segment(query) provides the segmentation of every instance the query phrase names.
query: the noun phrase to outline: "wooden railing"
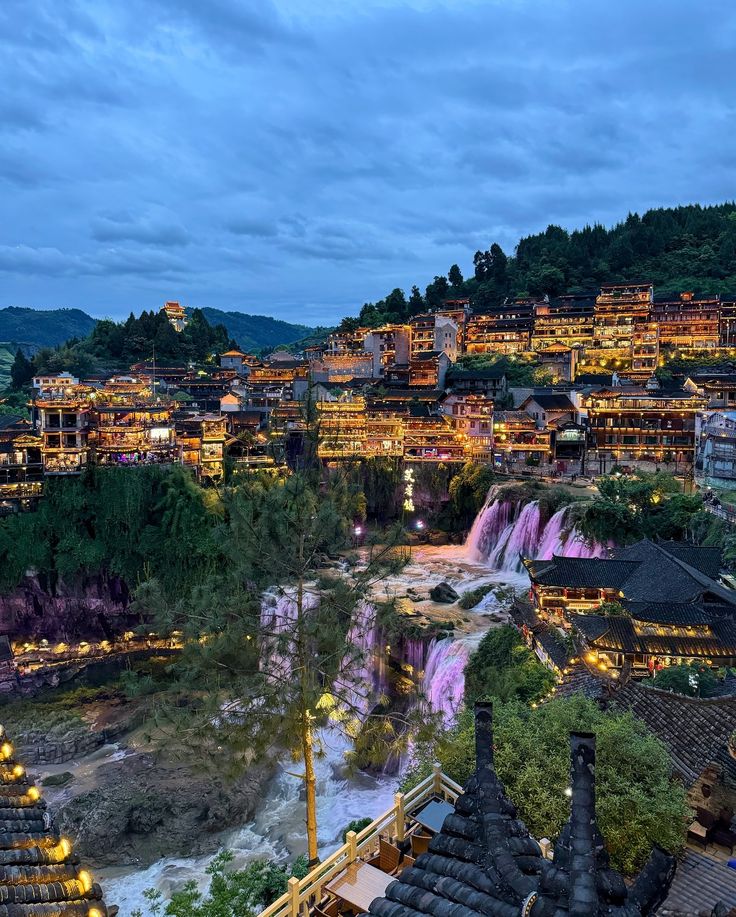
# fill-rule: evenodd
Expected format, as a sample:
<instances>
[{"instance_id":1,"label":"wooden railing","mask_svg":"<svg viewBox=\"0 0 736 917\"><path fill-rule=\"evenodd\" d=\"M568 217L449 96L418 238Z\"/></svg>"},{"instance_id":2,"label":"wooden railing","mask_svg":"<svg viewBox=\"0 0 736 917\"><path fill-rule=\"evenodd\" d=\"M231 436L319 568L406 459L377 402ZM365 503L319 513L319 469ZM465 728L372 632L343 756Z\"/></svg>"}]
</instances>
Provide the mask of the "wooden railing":
<instances>
[{"instance_id":1,"label":"wooden railing","mask_svg":"<svg viewBox=\"0 0 736 917\"><path fill-rule=\"evenodd\" d=\"M395 794L394 805L357 834L351 830L346 836L346 842L302 879L289 878L287 892L260 913L260 917L304 917L322 900L324 886L335 876L357 859L364 859L378 851L379 837L388 835L398 843L402 843L413 826L413 816L424 804L432 799L443 799L453 803L462 792L462 788L443 773L439 765L435 765L431 775L407 792Z\"/></svg>"}]
</instances>

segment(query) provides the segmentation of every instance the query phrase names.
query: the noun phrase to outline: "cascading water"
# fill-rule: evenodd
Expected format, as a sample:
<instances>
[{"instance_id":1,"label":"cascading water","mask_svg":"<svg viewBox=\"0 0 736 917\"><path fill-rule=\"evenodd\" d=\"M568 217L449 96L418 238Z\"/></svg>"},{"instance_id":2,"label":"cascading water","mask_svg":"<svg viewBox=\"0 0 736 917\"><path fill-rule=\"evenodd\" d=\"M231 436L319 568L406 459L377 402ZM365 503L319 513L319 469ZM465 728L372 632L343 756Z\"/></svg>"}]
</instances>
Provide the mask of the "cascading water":
<instances>
[{"instance_id":1,"label":"cascading water","mask_svg":"<svg viewBox=\"0 0 736 917\"><path fill-rule=\"evenodd\" d=\"M459 640L444 639L433 641L430 645L422 686L422 693L433 711L442 713L445 725L452 726L463 700L464 690L464 671L470 652L467 644Z\"/></svg>"},{"instance_id":2,"label":"cascading water","mask_svg":"<svg viewBox=\"0 0 736 917\"><path fill-rule=\"evenodd\" d=\"M466 542L466 553L469 560L486 562L491 568L511 572L522 571L522 557L549 559L554 555L588 558L606 556L606 547L596 543L590 545L575 528L571 518L571 505L558 510L543 526L539 502L534 500L523 506L518 501L503 500L503 493L492 487L489 497L477 517Z\"/></svg>"}]
</instances>

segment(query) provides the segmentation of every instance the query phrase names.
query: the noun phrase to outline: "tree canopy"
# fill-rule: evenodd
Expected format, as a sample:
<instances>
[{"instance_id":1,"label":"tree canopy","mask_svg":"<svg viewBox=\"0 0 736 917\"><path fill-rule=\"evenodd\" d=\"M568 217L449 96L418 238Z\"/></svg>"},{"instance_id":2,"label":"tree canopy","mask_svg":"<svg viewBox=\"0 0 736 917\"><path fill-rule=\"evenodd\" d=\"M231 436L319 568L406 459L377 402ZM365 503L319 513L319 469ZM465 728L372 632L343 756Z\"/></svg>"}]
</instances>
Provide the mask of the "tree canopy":
<instances>
[{"instance_id":1,"label":"tree canopy","mask_svg":"<svg viewBox=\"0 0 736 917\"><path fill-rule=\"evenodd\" d=\"M632 874L644 864L654 843L674 853L682 848L689 809L685 789L671 777L671 763L665 746L631 715L602 712L596 704L580 696L552 701L533 709L519 702L494 706L494 749L496 770L533 836L556 838L569 814L569 800L565 792L569 782L569 734L574 731L593 731L597 738L596 787L598 822L614 866L626 874ZM457 726L430 747L418 750L419 765L405 781L405 788L430 772L432 761L439 761L445 774L464 785L475 767L474 720L469 710L462 714Z\"/></svg>"}]
</instances>

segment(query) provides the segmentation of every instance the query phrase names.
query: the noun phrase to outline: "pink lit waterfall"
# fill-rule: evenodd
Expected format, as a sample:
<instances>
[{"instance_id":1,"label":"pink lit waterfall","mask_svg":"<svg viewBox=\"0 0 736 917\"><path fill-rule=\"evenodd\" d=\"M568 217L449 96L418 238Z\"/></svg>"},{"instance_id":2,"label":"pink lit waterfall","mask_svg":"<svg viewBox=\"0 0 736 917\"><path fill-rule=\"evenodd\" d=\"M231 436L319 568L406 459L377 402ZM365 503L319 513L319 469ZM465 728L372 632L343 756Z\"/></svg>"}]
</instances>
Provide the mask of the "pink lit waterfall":
<instances>
[{"instance_id":1,"label":"pink lit waterfall","mask_svg":"<svg viewBox=\"0 0 736 917\"><path fill-rule=\"evenodd\" d=\"M449 727L454 723L463 700L464 692L464 670L469 658L469 650L466 644L458 640L444 639L442 640L433 640L429 648L422 686L423 694L433 711L442 713L445 725Z\"/></svg>"},{"instance_id":2,"label":"pink lit waterfall","mask_svg":"<svg viewBox=\"0 0 736 917\"><path fill-rule=\"evenodd\" d=\"M587 558L606 556L606 547L597 543L589 544L574 526L571 505L564 507L553 514L545 524L542 520L539 501L531 501L522 506L521 502L504 500L502 494L493 489L493 499L487 500L477 517L466 541L466 551L469 559L476 562L485 562L493 569L518 573L522 568L521 556L548 560L554 555Z\"/></svg>"}]
</instances>

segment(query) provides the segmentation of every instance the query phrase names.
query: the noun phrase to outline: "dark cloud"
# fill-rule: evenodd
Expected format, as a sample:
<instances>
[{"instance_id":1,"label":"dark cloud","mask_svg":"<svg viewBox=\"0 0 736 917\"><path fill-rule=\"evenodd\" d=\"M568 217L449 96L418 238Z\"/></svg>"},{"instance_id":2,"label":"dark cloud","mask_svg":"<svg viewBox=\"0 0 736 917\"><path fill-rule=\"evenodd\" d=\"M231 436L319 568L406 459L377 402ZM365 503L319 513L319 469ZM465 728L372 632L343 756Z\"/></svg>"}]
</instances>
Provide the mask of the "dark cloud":
<instances>
[{"instance_id":1,"label":"dark cloud","mask_svg":"<svg viewBox=\"0 0 736 917\"><path fill-rule=\"evenodd\" d=\"M469 273L473 251L496 240L510 250L517 239L553 222L570 227L594 221L613 222L632 210L687 201L713 202L733 195L735 88L729 68L736 42L736 8L725 0L623 0L615 5L599 0L392 0L128 0L6 1L0 5L0 173L4 218L0 223L0 264L4 295L0 304L63 302L118 316L172 298L325 323L398 286L423 285L455 261Z\"/></svg>"}]
</instances>

